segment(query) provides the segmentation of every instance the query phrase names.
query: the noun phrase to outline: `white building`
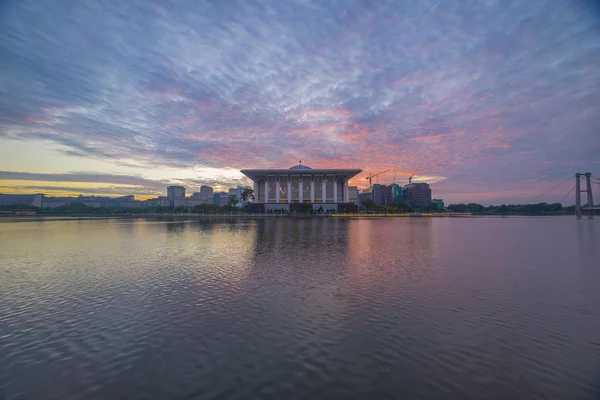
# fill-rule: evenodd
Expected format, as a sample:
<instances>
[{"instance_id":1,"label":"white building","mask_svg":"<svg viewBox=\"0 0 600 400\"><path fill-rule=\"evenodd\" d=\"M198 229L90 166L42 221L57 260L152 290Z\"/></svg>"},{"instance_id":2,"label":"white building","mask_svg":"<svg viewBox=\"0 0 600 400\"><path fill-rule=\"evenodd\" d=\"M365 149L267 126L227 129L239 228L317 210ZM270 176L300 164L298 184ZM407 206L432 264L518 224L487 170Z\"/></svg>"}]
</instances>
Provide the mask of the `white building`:
<instances>
[{"instance_id":1,"label":"white building","mask_svg":"<svg viewBox=\"0 0 600 400\"><path fill-rule=\"evenodd\" d=\"M230 189L229 190L229 195L234 195L238 198L238 202L235 206L239 208L243 208L247 203L247 201L243 201L242 197L242 193L248 188L241 187Z\"/></svg>"},{"instance_id":2,"label":"white building","mask_svg":"<svg viewBox=\"0 0 600 400\"><path fill-rule=\"evenodd\" d=\"M359 204L358 191L358 190L357 186L349 186L349 200L350 202L355 204Z\"/></svg>"},{"instance_id":3,"label":"white building","mask_svg":"<svg viewBox=\"0 0 600 400\"><path fill-rule=\"evenodd\" d=\"M41 208L43 203L43 194L0 194L0 206L21 205L33 206Z\"/></svg>"},{"instance_id":4,"label":"white building","mask_svg":"<svg viewBox=\"0 0 600 400\"><path fill-rule=\"evenodd\" d=\"M321 208L325 211L338 211L340 204L350 204L350 195L348 181L362 171L361 169L313 169L307 166L300 164L288 169L245 169L240 171L254 182L254 202L264 204L267 211L275 210L290 211L290 204L301 203L311 204L314 210Z\"/></svg>"}]
</instances>

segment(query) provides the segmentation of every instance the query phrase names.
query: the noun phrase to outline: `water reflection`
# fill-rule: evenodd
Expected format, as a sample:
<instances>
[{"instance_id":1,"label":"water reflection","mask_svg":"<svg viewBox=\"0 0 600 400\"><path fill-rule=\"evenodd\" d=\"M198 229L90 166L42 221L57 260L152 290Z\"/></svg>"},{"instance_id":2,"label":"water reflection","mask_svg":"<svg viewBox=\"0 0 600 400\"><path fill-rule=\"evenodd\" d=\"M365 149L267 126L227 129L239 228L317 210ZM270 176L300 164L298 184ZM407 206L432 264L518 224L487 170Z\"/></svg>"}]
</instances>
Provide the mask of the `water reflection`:
<instances>
[{"instance_id":1,"label":"water reflection","mask_svg":"<svg viewBox=\"0 0 600 400\"><path fill-rule=\"evenodd\" d=\"M301 219L159 221L117 220L0 224L0 294L2 301L0 320L0 388L8 398L286 398L590 398L597 393L600 315L597 221L549 218L347 220L331 218Z\"/></svg>"}]
</instances>

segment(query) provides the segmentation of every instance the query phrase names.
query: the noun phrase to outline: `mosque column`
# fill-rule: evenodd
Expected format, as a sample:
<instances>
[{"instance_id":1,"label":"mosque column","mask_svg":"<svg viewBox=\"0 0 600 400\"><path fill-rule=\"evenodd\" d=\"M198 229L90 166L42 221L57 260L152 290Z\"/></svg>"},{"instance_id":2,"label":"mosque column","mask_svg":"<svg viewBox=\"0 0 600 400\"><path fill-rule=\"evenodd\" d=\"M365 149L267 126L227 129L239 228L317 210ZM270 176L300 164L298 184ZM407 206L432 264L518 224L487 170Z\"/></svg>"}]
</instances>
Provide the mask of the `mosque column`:
<instances>
[{"instance_id":1,"label":"mosque column","mask_svg":"<svg viewBox=\"0 0 600 400\"><path fill-rule=\"evenodd\" d=\"M280 203L280 183L278 175L276 178L276 203Z\"/></svg>"},{"instance_id":2,"label":"mosque column","mask_svg":"<svg viewBox=\"0 0 600 400\"><path fill-rule=\"evenodd\" d=\"M292 193L291 186L291 178L292 177L288 176L287 183L287 203L290 204L291 202L291 195L292 197L291 191Z\"/></svg>"},{"instance_id":3,"label":"mosque column","mask_svg":"<svg viewBox=\"0 0 600 400\"><path fill-rule=\"evenodd\" d=\"M299 182L299 195L298 200L299 198L299 203L302 203L303 201L303 184L302 175L300 175Z\"/></svg>"},{"instance_id":4,"label":"mosque column","mask_svg":"<svg viewBox=\"0 0 600 400\"><path fill-rule=\"evenodd\" d=\"M326 177L327 176L323 175L322 190L322 202L325 203L326 203Z\"/></svg>"},{"instance_id":5,"label":"mosque column","mask_svg":"<svg viewBox=\"0 0 600 400\"><path fill-rule=\"evenodd\" d=\"M344 199L344 203L348 203L350 202L349 195L349 187L348 182L349 181L345 180L344 185L344 195L343 193Z\"/></svg>"},{"instance_id":6,"label":"mosque column","mask_svg":"<svg viewBox=\"0 0 600 400\"><path fill-rule=\"evenodd\" d=\"M333 182L333 201L334 203L338 203L337 190L337 180L335 176L334 175Z\"/></svg>"},{"instance_id":7,"label":"mosque column","mask_svg":"<svg viewBox=\"0 0 600 400\"><path fill-rule=\"evenodd\" d=\"M253 194L255 197L257 203L258 201L258 196L259 186L257 182L256 177L254 181L254 187Z\"/></svg>"},{"instance_id":8,"label":"mosque column","mask_svg":"<svg viewBox=\"0 0 600 400\"><path fill-rule=\"evenodd\" d=\"M265 177L265 181L264 196L264 203L268 203L268 190L269 186L268 181L268 177Z\"/></svg>"},{"instance_id":9,"label":"mosque column","mask_svg":"<svg viewBox=\"0 0 600 400\"><path fill-rule=\"evenodd\" d=\"M315 203L315 195L314 180L314 176L315 175L311 176L310 185L310 199L311 203Z\"/></svg>"}]
</instances>

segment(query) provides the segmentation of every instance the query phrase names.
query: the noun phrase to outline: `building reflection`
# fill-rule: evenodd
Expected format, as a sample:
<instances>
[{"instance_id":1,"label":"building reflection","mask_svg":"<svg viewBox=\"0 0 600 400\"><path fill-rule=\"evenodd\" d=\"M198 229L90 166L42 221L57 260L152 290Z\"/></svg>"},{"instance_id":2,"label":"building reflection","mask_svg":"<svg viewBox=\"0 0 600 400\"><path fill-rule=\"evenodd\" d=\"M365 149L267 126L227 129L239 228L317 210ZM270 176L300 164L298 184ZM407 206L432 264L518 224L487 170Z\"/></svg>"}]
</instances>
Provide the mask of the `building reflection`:
<instances>
[{"instance_id":1,"label":"building reflection","mask_svg":"<svg viewBox=\"0 0 600 400\"><path fill-rule=\"evenodd\" d=\"M373 279L382 279L386 276L411 275L414 271L422 275L432 266L431 259L435 252L433 248L434 244L432 238L434 221L428 218L414 218L400 220L395 218L382 220L359 219L351 221L352 225L348 230L349 238L349 249L347 261L349 277L356 285L364 284L369 285Z\"/></svg>"},{"instance_id":2,"label":"building reflection","mask_svg":"<svg viewBox=\"0 0 600 400\"><path fill-rule=\"evenodd\" d=\"M261 293L260 301L265 313L284 323L293 332L295 328L306 340L319 341L326 337L330 340L336 337L336 331L344 324L336 317L345 315L345 300L339 296L339 287L344 286L346 279L346 262L348 250L348 222L333 218L279 219L274 218L257 221L256 229L257 233L251 276L246 287L248 292ZM322 323L327 319L327 324Z\"/></svg>"}]
</instances>

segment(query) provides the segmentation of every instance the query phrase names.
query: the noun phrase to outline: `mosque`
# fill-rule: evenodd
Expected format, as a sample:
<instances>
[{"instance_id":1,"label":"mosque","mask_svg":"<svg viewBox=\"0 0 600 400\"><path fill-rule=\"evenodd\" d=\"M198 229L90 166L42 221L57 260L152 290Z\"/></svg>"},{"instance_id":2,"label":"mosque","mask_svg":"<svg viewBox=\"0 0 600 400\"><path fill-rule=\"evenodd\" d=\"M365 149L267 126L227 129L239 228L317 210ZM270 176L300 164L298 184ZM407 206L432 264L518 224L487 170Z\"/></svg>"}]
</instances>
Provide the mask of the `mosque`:
<instances>
[{"instance_id":1,"label":"mosque","mask_svg":"<svg viewBox=\"0 0 600 400\"><path fill-rule=\"evenodd\" d=\"M268 212L277 210L282 211L291 211L308 208L300 204L312 205L314 211L321 209L325 212L340 212L347 211L354 206L350 202L348 181L363 171L359 169L313 169L305 165L299 164L288 169L244 169L239 171L254 182L254 204Z\"/></svg>"}]
</instances>

